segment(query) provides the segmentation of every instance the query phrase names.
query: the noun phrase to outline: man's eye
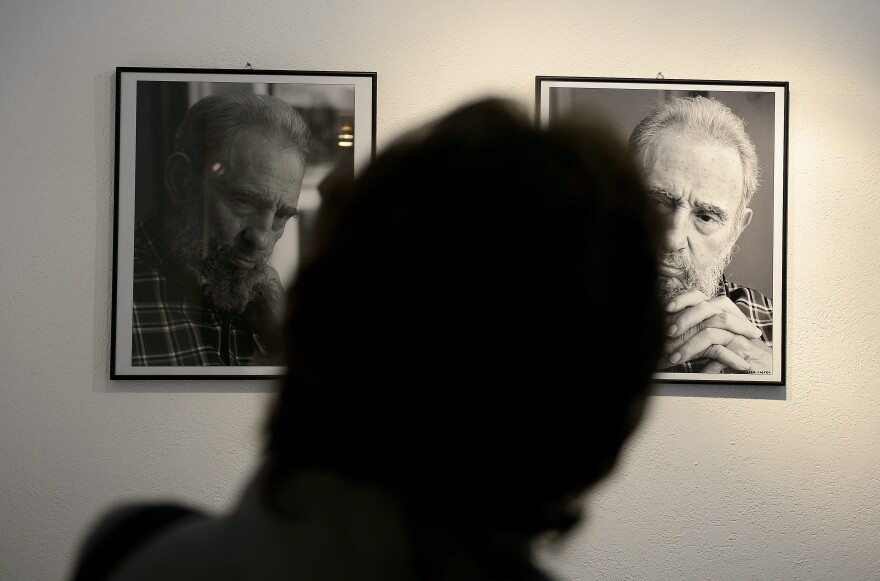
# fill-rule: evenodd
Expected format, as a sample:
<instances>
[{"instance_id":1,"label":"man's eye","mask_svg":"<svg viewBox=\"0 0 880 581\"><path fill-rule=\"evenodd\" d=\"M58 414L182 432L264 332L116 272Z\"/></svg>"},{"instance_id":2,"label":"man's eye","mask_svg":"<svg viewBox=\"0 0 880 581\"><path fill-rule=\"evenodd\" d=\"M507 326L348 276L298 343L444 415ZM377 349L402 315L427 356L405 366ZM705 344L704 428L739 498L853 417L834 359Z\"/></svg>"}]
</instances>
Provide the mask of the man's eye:
<instances>
[{"instance_id":1,"label":"man's eye","mask_svg":"<svg viewBox=\"0 0 880 581\"><path fill-rule=\"evenodd\" d=\"M231 195L231 201L238 206L242 207L251 206L251 199L245 196L235 195Z\"/></svg>"},{"instance_id":2,"label":"man's eye","mask_svg":"<svg viewBox=\"0 0 880 581\"><path fill-rule=\"evenodd\" d=\"M664 196L655 196L653 199L654 203L658 208L663 209L671 209L675 206L676 202L674 199Z\"/></svg>"},{"instance_id":3,"label":"man's eye","mask_svg":"<svg viewBox=\"0 0 880 581\"><path fill-rule=\"evenodd\" d=\"M299 214L295 211L289 210L278 210L275 215L275 219L282 220L288 220L297 216Z\"/></svg>"},{"instance_id":4,"label":"man's eye","mask_svg":"<svg viewBox=\"0 0 880 581\"><path fill-rule=\"evenodd\" d=\"M708 224L719 224L720 222L717 216L707 213L697 214L697 219L703 223Z\"/></svg>"}]
</instances>

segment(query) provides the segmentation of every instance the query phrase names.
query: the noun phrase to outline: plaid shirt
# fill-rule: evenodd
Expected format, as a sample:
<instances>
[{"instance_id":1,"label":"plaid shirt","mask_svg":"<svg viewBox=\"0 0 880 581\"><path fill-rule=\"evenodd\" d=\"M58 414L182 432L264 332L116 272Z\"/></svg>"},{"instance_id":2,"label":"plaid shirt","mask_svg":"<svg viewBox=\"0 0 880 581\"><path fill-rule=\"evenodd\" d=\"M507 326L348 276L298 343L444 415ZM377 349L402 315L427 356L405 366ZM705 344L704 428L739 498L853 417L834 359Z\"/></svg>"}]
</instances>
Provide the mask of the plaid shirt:
<instances>
[{"instance_id":1,"label":"plaid shirt","mask_svg":"<svg viewBox=\"0 0 880 581\"><path fill-rule=\"evenodd\" d=\"M772 300L761 293L753 289L736 285L723 278L719 287L719 296L723 293L741 310L749 321L761 331L761 340L769 347L773 346L772 339L773 311ZM705 358L691 360L659 371L666 373L690 373L699 372L710 360Z\"/></svg>"},{"instance_id":2,"label":"plaid shirt","mask_svg":"<svg viewBox=\"0 0 880 581\"><path fill-rule=\"evenodd\" d=\"M138 226L135 233L133 288L132 366L184 366L257 365L263 353L254 334L244 329L239 316L214 310L207 301L200 285L189 276L169 257L163 256L155 242L161 235L161 215L153 214Z\"/></svg>"}]
</instances>

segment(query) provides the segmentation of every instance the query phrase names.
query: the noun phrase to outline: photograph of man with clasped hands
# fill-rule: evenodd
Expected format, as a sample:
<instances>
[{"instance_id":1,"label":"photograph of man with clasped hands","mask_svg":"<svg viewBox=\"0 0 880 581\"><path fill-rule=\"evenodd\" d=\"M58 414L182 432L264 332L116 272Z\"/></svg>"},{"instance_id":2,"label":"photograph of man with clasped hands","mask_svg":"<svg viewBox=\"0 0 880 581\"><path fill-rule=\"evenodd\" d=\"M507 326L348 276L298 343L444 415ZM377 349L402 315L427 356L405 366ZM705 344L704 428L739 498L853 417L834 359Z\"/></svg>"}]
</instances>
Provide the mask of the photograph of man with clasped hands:
<instances>
[{"instance_id":1,"label":"photograph of man with clasped hands","mask_svg":"<svg viewBox=\"0 0 880 581\"><path fill-rule=\"evenodd\" d=\"M130 286L124 285L132 306L127 314L117 309L116 321L130 324L130 332L117 329L117 341L126 335L131 368L135 373L168 370L173 374L222 368L221 374L240 369L274 370L280 363L280 335L287 287L300 257L308 245L310 220L320 204L321 182L341 176L353 179L354 86L341 84L137 80L135 127L133 239Z\"/></svg>"},{"instance_id":2,"label":"photograph of man with clasped hands","mask_svg":"<svg viewBox=\"0 0 880 581\"><path fill-rule=\"evenodd\" d=\"M573 114L599 118L613 127L630 145L655 202L670 224L659 261L660 289L667 312L666 345L655 379L674 382L777 383L782 382L782 315L784 268L784 210L785 92L780 84L729 86L669 81L616 83L612 81L552 82L543 90L539 76L539 115L544 123Z\"/></svg>"}]
</instances>

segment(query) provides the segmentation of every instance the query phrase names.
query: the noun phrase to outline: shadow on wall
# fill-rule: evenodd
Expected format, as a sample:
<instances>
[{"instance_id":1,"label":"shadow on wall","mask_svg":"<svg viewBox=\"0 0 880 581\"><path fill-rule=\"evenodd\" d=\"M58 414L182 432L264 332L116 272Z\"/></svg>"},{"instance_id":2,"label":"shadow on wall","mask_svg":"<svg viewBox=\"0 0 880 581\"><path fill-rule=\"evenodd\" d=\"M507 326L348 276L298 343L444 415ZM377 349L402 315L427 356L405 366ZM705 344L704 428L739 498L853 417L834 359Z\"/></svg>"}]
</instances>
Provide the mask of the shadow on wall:
<instances>
[{"instance_id":1,"label":"shadow on wall","mask_svg":"<svg viewBox=\"0 0 880 581\"><path fill-rule=\"evenodd\" d=\"M771 386L763 385L746 385L740 384L732 385L697 383L692 384L654 384L651 389L651 395L662 396L691 397L776 400L783 401L787 400L786 385Z\"/></svg>"}]
</instances>

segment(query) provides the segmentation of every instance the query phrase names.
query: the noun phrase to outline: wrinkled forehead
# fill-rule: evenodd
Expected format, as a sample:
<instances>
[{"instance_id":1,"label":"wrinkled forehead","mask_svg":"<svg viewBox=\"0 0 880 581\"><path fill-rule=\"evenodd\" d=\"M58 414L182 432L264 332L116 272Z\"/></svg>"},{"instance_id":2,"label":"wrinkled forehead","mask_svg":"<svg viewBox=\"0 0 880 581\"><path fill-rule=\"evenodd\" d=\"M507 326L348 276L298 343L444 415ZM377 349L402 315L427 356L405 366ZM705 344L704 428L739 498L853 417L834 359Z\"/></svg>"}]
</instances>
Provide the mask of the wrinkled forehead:
<instances>
[{"instance_id":1,"label":"wrinkled forehead","mask_svg":"<svg viewBox=\"0 0 880 581\"><path fill-rule=\"evenodd\" d=\"M689 148L693 149L702 148L721 150L730 150L738 159L739 155L734 145L718 137L712 136L700 131L675 125L672 125L661 129L646 142L641 151L642 155L651 147L668 147Z\"/></svg>"},{"instance_id":2,"label":"wrinkled forehead","mask_svg":"<svg viewBox=\"0 0 880 581\"><path fill-rule=\"evenodd\" d=\"M661 131L650 140L639 156L640 160L649 179L661 177L694 180L731 188L741 194L744 187L742 161L735 147L708 136L675 128L668 128Z\"/></svg>"},{"instance_id":3,"label":"wrinkled forehead","mask_svg":"<svg viewBox=\"0 0 880 581\"><path fill-rule=\"evenodd\" d=\"M222 143L210 144L206 147L206 154L205 161L210 166L220 162L227 170L244 171L248 169L262 169L271 161L276 161L280 158L302 158L301 154L288 143L281 139L257 128L248 127L236 132L231 138Z\"/></svg>"},{"instance_id":4,"label":"wrinkled forehead","mask_svg":"<svg viewBox=\"0 0 880 581\"><path fill-rule=\"evenodd\" d=\"M282 203L290 207L296 207L302 186L305 169L301 154L290 145L272 136L255 131L246 131L238 134L215 153L206 157L206 173L209 184L226 191L248 196L252 200L261 200L265 204Z\"/></svg>"},{"instance_id":5,"label":"wrinkled forehead","mask_svg":"<svg viewBox=\"0 0 880 581\"><path fill-rule=\"evenodd\" d=\"M679 195L689 195L696 200L731 209L742 201L744 187L742 161L736 149L732 146L695 133L673 129L664 129L651 140L640 157L645 171L645 177L649 186Z\"/></svg>"}]
</instances>

